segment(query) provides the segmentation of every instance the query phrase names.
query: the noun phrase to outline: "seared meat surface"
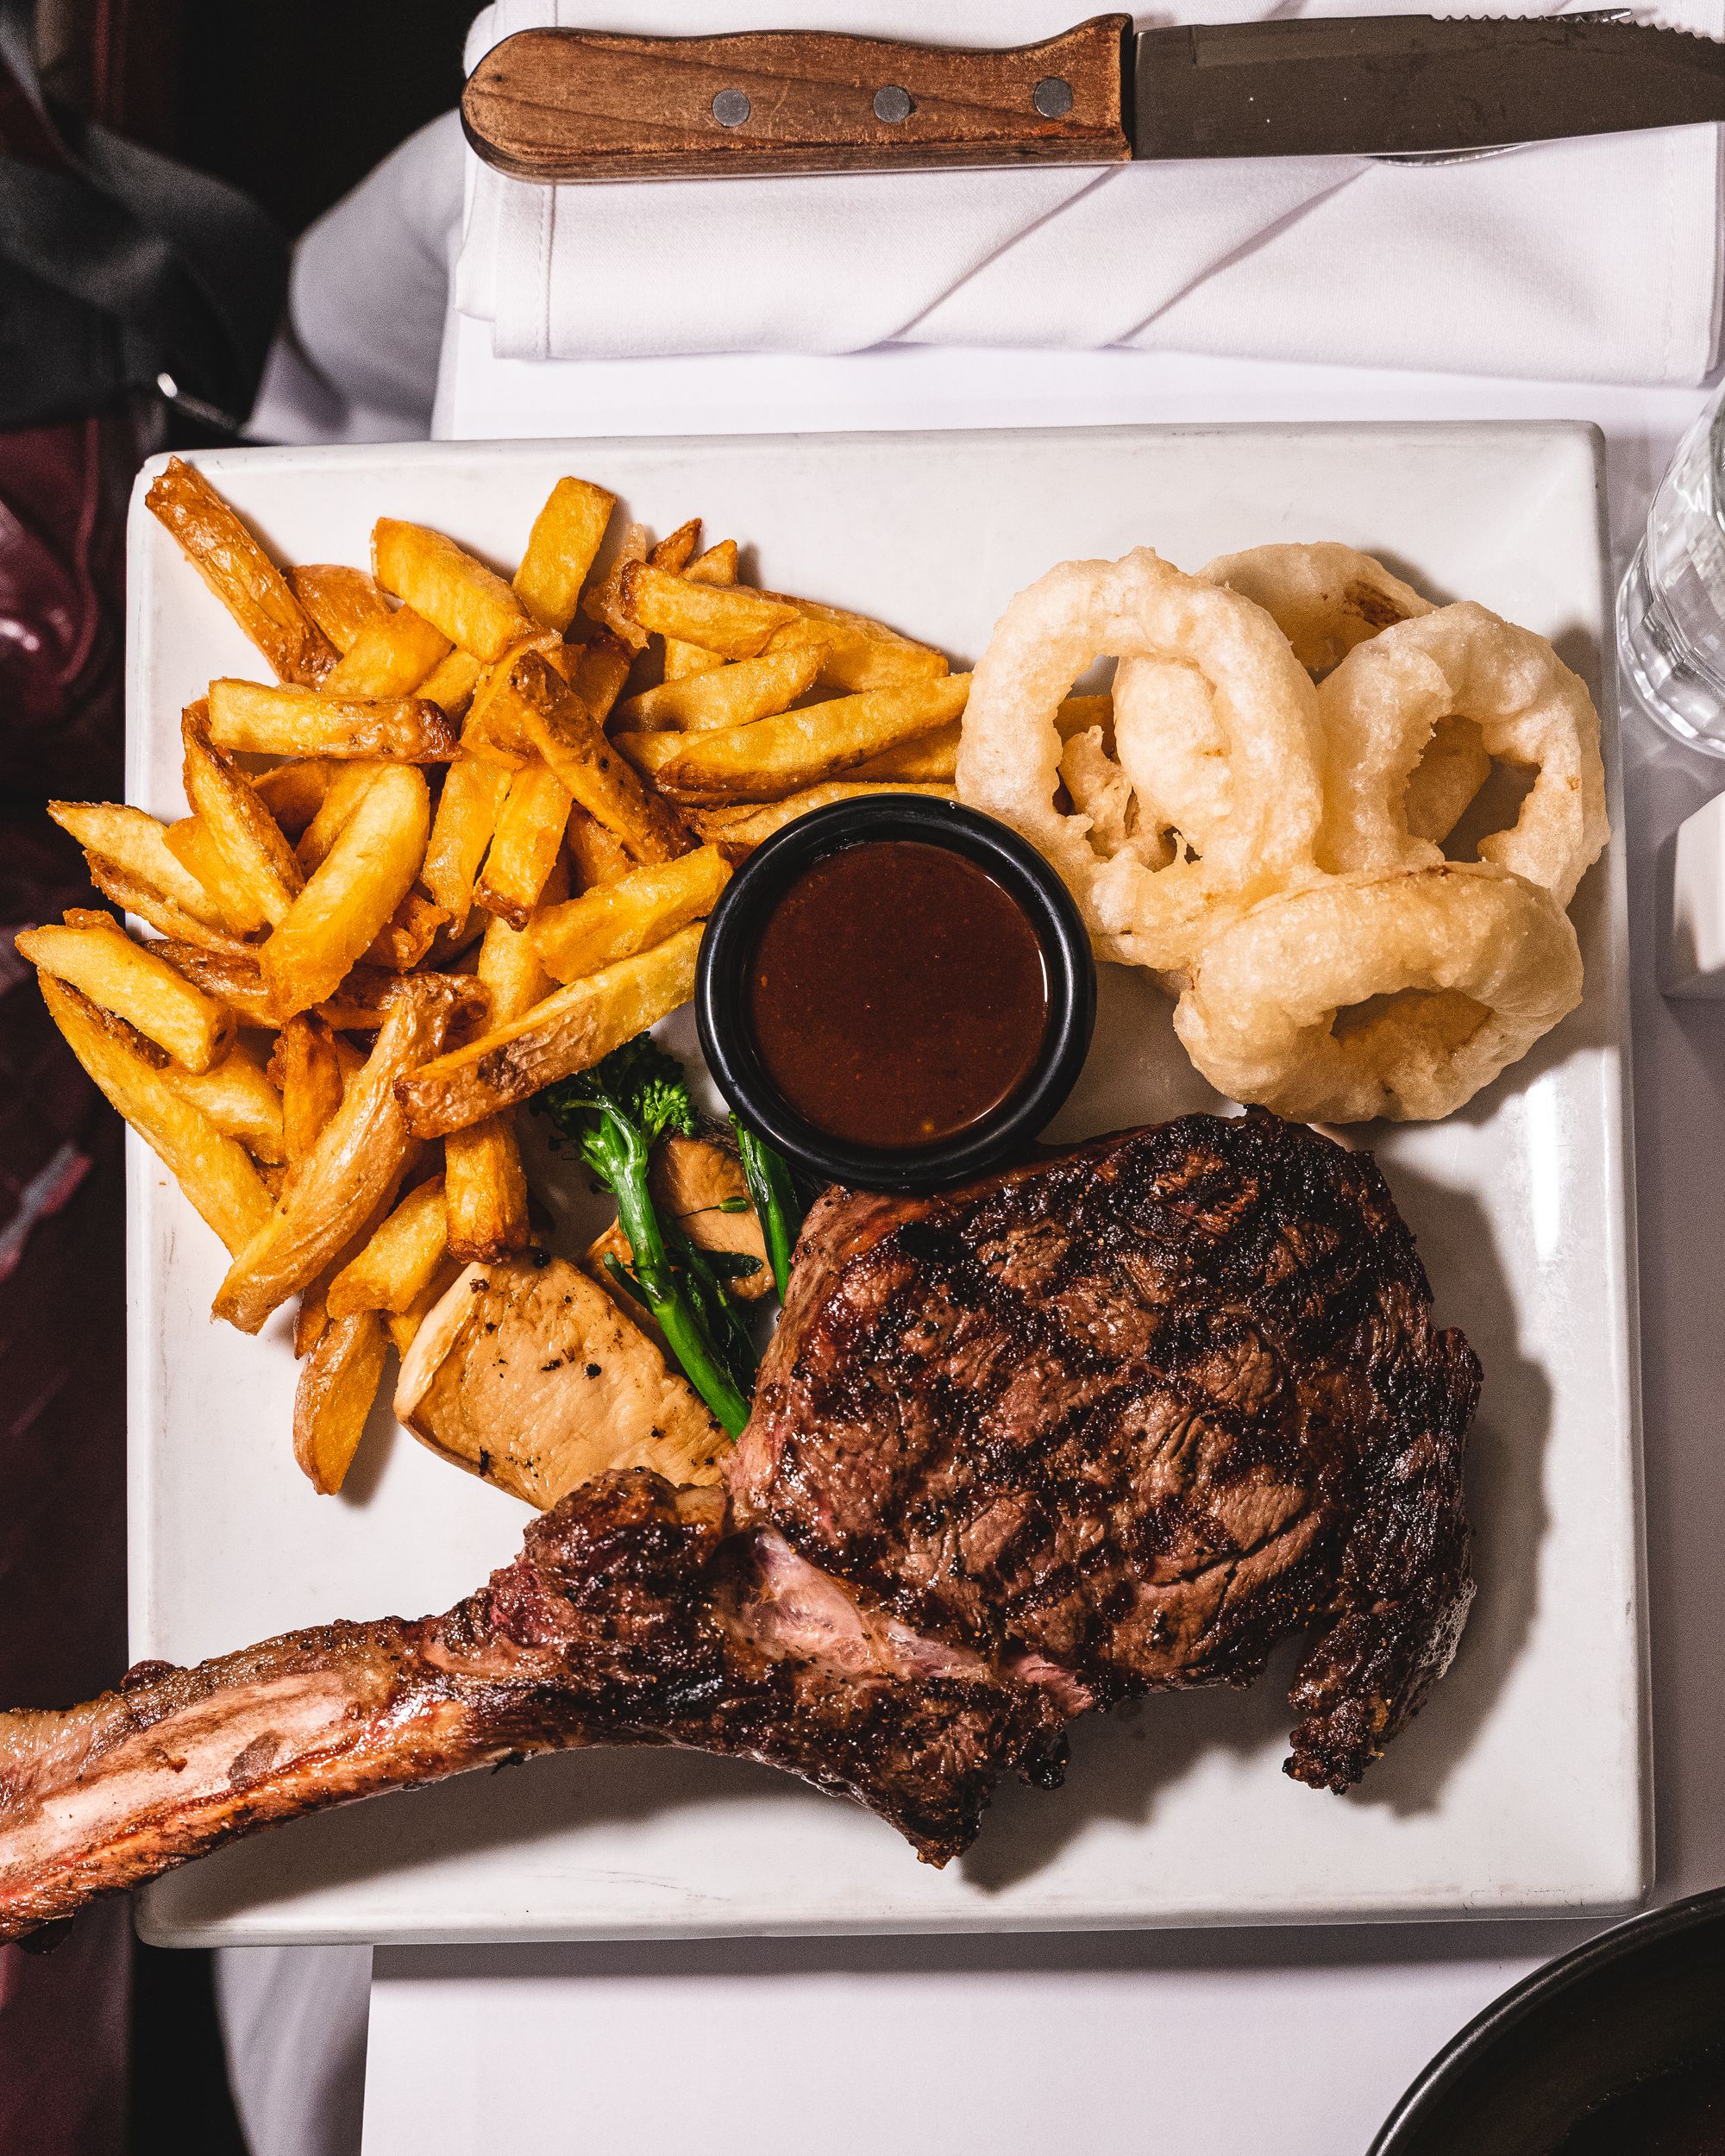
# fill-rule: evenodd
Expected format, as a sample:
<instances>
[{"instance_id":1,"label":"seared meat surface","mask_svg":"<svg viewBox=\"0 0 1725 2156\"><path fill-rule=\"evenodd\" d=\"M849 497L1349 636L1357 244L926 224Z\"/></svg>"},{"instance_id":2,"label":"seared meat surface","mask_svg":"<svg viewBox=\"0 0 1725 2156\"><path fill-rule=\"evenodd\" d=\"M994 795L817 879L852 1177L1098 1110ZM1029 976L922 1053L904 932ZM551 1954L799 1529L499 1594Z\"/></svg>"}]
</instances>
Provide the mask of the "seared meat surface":
<instances>
[{"instance_id":1,"label":"seared meat surface","mask_svg":"<svg viewBox=\"0 0 1725 2156\"><path fill-rule=\"evenodd\" d=\"M64 1714L0 1714L0 1939L18 1935L242 1833L301 1813L536 1751L591 1744L670 1743L760 1759L860 1799L939 1864L967 1845L1001 1775L1057 1783L1071 1715L1141 1689L1250 1680L1278 1636L1316 1627L1294 1687L1293 1775L1345 1789L1415 1710L1452 1656L1471 1595L1460 1470L1479 1369L1461 1336L1433 1328L1425 1275L1377 1168L1316 1134L1258 1112L1235 1121L1200 1116L1107 1139L959 1192L914 1201L831 1192L809 1217L783 1318L725 1490L676 1487L643 1469L599 1476L529 1526L520 1557L443 1617L320 1626L185 1670L140 1667L119 1692Z\"/></svg>"},{"instance_id":2,"label":"seared meat surface","mask_svg":"<svg viewBox=\"0 0 1725 2156\"><path fill-rule=\"evenodd\" d=\"M1413 1713L1451 1658L1472 1595L1461 1476L1479 1366L1460 1334L1433 1328L1424 1270L1376 1164L1314 1132L1258 1111L1238 1119L1198 1115L1094 1144L953 1194L906 1200L830 1191L809 1217L788 1307L767 1358L730 1480L741 1517L770 1520L801 1553L925 1632L1002 1660L1031 1654L1066 1671L1100 1704L1141 1689L1249 1681L1290 1629L1323 1628L1295 1687L1294 1776L1345 1789Z\"/></svg>"}]
</instances>

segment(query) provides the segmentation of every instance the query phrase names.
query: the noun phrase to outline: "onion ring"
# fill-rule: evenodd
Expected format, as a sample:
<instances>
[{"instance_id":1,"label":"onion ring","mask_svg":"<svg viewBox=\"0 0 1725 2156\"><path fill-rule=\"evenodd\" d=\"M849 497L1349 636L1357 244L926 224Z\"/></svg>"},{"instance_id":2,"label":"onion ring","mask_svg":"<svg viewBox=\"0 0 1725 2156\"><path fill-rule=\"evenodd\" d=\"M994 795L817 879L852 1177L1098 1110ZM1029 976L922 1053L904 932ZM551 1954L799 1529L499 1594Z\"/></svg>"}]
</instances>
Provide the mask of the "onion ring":
<instances>
[{"instance_id":1,"label":"onion ring","mask_svg":"<svg viewBox=\"0 0 1725 2156\"><path fill-rule=\"evenodd\" d=\"M1322 812L1316 693L1271 619L1238 594L1188 576L1143 548L1116 561L1063 562L1018 595L1005 611L974 674L962 728L957 778L960 799L1006 821L1039 849L1072 890L1102 955L1183 978L1220 918L1291 881L1315 874L1314 843ZM1121 711L1120 677L1131 660L1180 661L1202 679L1225 749L1231 780L1229 812L1195 860L1185 847L1169 863L1154 783L1141 791L1137 830L1108 858L1100 858L1087 816L1063 814L1055 803L1063 747L1057 714L1062 698L1095 656L1118 656L1114 718L1121 763L1136 781L1157 777L1132 750Z\"/></svg>"},{"instance_id":2,"label":"onion ring","mask_svg":"<svg viewBox=\"0 0 1725 2156\"><path fill-rule=\"evenodd\" d=\"M1276 621L1301 662L1315 679L1327 674L1357 645L1398 622L1433 611L1433 604L1371 556L1339 542L1270 543L1215 558L1197 573L1205 580L1226 586L1264 609Z\"/></svg>"},{"instance_id":3,"label":"onion ring","mask_svg":"<svg viewBox=\"0 0 1725 2156\"><path fill-rule=\"evenodd\" d=\"M1206 950L1174 1015L1175 1029L1198 1070L1221 1093L1301 1120L1432 1119L1452 1112L1580 1002L1583 965L1572 924L1548 891L1485 864L1443 863L1427 868L1338 877L1269 898L1223 929ZM1338 1012L1370 1006L1338 1030Z\"/></svg>"},{"instance_id":4,"label":"onion ring","mask_svg":"<svg viewBox=\"0 0 1725 2156\"><path fill-rule=\"evenodd\" d=\"M1326 748L1326 812L1319 850L1324 868L1337 872L1428 866L1442 857L1435 843L1412 833L1405 809L1406 783L1440 720L1456 715L1476 722L1486 755L1537 772L1515 825L1480 842L1479 858L1545 887L1565 906L1609 836L1597 714L1584 686L1544 639L1471 602L1461 602L1396 624L1352 651L1318 691Z\"/></svg>"}]
</instances>

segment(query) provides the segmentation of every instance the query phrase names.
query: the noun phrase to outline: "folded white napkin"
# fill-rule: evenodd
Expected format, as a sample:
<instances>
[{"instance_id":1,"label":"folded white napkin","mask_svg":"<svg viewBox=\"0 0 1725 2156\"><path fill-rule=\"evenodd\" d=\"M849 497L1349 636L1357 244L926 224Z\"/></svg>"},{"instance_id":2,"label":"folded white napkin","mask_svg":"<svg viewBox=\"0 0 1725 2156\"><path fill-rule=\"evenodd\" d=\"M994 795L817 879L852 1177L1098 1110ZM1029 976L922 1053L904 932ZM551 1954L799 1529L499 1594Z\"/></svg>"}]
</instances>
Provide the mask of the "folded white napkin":
<instances>
[{"instance_id":1,"label":"folded white napkin","mask_svg":"<svg viewBox=\"0 0 1725 2156\"><path fill-rule=\"evenodd\" d=\"M468 154L467 210L454 287L459 309L492 322L498 356L566 359L723 352L849 352L890 342L1087 348L1110 346L1541 378L1688 384L1709 370L1717 342L1721 130L1709 127L1543 146L1449 166L1394 166L1353 159L1139 163L1123 166L543 187L504 179ZM1025 42L1067 28L1088 11L1068 0L707 0L696 17L676 0L496 0L473 25L467 65L513 31L545 23L665 34L798 27L982 45ZM1307 12L1297 0L1175 0L1177 20ZM1680 0L1682 26L1720 34L1725 0ZM1431 0L1359 0L1310 12L1431 11Z\"/></svg>"}]
</instances>

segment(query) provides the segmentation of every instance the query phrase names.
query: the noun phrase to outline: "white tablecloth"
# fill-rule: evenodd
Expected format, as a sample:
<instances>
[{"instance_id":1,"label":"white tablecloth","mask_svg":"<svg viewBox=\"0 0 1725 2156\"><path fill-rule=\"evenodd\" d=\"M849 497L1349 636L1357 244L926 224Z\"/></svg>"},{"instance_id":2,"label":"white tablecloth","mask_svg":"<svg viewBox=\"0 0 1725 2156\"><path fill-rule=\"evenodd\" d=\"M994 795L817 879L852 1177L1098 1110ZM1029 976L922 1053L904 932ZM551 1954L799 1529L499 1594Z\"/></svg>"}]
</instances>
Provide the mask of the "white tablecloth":
<instances>
[{"instance_id":1,"label":"white tablecloth","mask_svg":"<svg viewBox=\"0 0 1725 2156\"><path fill-rule=\"evenodd\" d=\"M1331 1930L521 1949L379 1951L373 1967L364 2156L448 2156L510 2146L640 2156L696 2145L707 2155L936 2156L986 2146L1009 2156L1081 2141L1091 2156L1177 2147L1187 2156L1352 2156L1431 2052L1508 1983L1582 1935L1575 1927L1482 1924ZM485 327L450 317L439 393L438 432L466 437L844 427L1345 417L1584 417L1607 433L1612 537L1621 560L1697 395L1123 354L898 352L837 360L750 359L528 365L494 361ZM1725 1520L1719 1253L1725 1202L1725 1005L1664 1003L1653 982L1655 854L1678 821L1725 782L1725 768L1678 750L1632 716L1624 724L1634 984L1634 1041L1659 1898L1725 1881L1725 1620L1716 1579Z\"/></svg>"}]
</instances>

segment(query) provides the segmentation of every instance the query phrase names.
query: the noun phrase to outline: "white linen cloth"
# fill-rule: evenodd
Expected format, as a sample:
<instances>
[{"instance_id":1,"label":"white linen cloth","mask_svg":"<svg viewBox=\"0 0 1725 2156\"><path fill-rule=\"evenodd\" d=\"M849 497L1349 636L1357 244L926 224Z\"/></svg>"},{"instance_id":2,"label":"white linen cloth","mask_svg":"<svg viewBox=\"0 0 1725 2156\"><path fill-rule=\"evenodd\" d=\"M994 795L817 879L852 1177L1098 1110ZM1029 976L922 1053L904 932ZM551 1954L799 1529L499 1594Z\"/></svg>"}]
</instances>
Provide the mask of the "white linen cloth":
<instances>
[{"instance_id":1,"label":"white linen cloth","mask_svg":"<svg viewBox=\"0 0 1725 2156\"><path fill-rule=\"evenodd\" d=\"M1708 373L1717 344L1721 130L1712 126L1528 147L1456 166L1393 166L1356 159L1136 163L1129 166L544 186L505 179L467 154L467 216L455 271L455 305L492 323L498 357L548 359L746 352L848 353L887 343L1146 348L1547 379L1684 385ZM549 23L666 35L795 27L981 45L1027 42L1068 28L1086 11L1070 0L708 0L698 11L675 0L496 0L473 25L467 66L513 31ZM1182 0L1171 12L1192 22L1307 12L1302 0ZM1716 36L1725 28L1725 0L1674 0L1661 19ZM1428 0L1327 0L1311 12L1431 11Z\"/></svg>"}]
</instances>

